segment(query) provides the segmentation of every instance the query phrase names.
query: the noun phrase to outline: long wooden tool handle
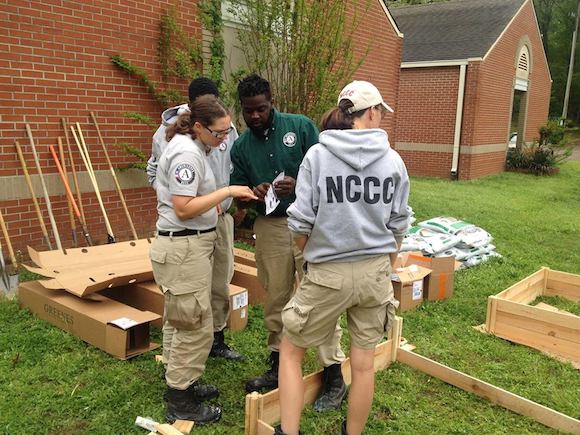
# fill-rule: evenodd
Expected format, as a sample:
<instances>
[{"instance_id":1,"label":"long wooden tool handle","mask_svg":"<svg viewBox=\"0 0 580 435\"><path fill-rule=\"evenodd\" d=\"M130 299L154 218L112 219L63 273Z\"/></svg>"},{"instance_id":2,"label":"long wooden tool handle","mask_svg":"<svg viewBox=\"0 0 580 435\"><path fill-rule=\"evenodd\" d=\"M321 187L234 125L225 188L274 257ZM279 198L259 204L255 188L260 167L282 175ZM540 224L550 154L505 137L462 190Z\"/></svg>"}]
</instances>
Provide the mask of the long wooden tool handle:
<instances>
[{"instance_id":1,"label":"long wooden tool handle","mask_svg":"<svg viewBox=\"0 0 580 435\"><path fill-rule=\"evenodd\" d=\"M98 201L101 210L104 218L104 220L108 235L108 242L113 243L115 240L114 235L110 226L106 212L103 205L95 175L91 168L92 167L88 161L82 146L78 138L75 130L72 124L70 127L75 141L79 150L81 157L86 167Z\"/></svg>"},{"instance_id":2,"label":"long wooden tool handle","mask_svg":"<svg viewBox=\"0 0 580 435\"><path fill-rule=\"evenodd\" d=\"M49 250L53 249L47 229L37 200L25 160L19 142L15 140L15 144L26 182L30 191L33 203L40 225L44 238Z\"/></svg>"},{"instance_id":3,"label":"long wooden tool handle","mask_svg":"<svg viewBox=\"0 0 580 435\"><path fill-rule=\"evenodd\" d=\"M74 247L78 247L78 243L76 231L76 223L73 212L73 207L71 202L71 198L67 196L67 201L69 213L69 218L72 232L72 236L74 245ZM60 162L64 176L68 183L68 177L66 165L66 161L64 152L64 148L61 136L57 137L59 149Z\"/></svg>"},{"instance_id":4,"label":"long wooden tool handle","mask_svg":"<svg viewBox=\"0 0 580 435\"><path fill-rule=\"evenodd\" d=\"M17 263L14 251L11 242L7 228L1 210L0 211L0 226L2 230L4 238L6 242L11 260L13 266L16 271L17 269Z\"/></svg>"},{"instance_id":5,"label":"long wooden tool handle","mask_svg":"<svg viewBox=\"0 0 580 435\"><path fill-rule=\"evenodd\" d=\"M134 239L138 240L137 232L136 231L130 214L121 188L119 182L108 153L105 143L101 134L99 126L95 114L92 112L90 112L91 117L96 128L99 139L107 161L112 176L118 193L120 197L122 205L131 229Z\"/></svg>"},{"instance_id":6,"label":"long wooden tool handle","mask_svg":"<svg viewBox=\"0 0 580 435\"><path fill-rule=\"evenodd\" d=\"M66 255L66 252L63 248L61 242L60 237L56 223L53 213L51 204L50 199L41 168L40 161L36 149L30 126L27 122L26 124L26 129L32 149L33 155L39 176L44 195L49 217L57 246L58 249L63 251Z\"/></svg>"},{"instance_id":7,"label":"long wooden tool handle","mask_svg":"<svg viewBox=\"0 0 580 435\"><path fill-rule=\"evenodd\" d=\"M50 145L50 150L64 185L66 194L70 204L80 222L85 237L89 246L92 246L92 241L85 222L77 206L76 202L72 193L64 170L61 166L55 149L53 145ZM59 137L59 142L61 142L60 139Z\"/></svg>"},{"instance_id":8,"label":"long wooden tool handle","mask_svg":"<svg viewBox=\"0 0 580 435\"><path fill-rule=\"evenodd\" d=\"M61 117L61 122L65 133L65 137L70 161L71 163L71 167L73 176L73 180L78 201L80 210L82 216L84 221L86 220L80 187L77 175L75 162L73 156L70 140L66 123L65 119Z\"/></svg>"}]
</instances>

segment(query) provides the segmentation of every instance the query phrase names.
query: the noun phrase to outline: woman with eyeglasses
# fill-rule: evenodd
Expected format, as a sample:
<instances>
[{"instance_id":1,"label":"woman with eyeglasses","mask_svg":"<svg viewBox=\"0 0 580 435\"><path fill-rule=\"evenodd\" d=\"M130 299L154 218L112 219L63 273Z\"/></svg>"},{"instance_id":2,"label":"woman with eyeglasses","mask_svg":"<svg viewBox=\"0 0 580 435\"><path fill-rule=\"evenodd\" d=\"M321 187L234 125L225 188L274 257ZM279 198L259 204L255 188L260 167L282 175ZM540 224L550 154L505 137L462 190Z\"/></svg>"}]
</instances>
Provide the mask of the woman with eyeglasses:
<instances>
[{"instance_id":1,"label":"woman with eyeglasses","mask_svg":"<svg viewBox=\"0 0 580 435\"><path fill-rule=\"evenodd\" d=\"M344 88L338 98L338 106L323 117L319 143L311 147L302 161L296 182L296 200L288 209L288 224L297 245L303 252L307 267L299 288L282 312L284 335L280 347L280 369L279 377L281 424L276 430L276 434L298 435L304 397L301 364L306 349L319 345L332 335L338 318L346 311L350 340L351 382L347 417L342 426L341 434L358 435L362 433L372 404L374 391L374 351L393 321L396 304L390 279L391 268L408 225L409 214L408 210L409 180L405 166L399 154L390 147L387 132L379 127L388 111L392 112L375 86L365 81L354 81Z\"/></svg>"},{"instance_id":2,"label":"woman with eyeglasses","mask_svg":"<svg viewBox=\"0 0 580 435\"><path fill-rule=\"evenodd\" d=\"M216 397L220 394L216 387L199 382L214 340L212 311L210 301L212 270L211 259L215 248L218 214L216 206L229 197L247 199L257 199L248 186L227 186L216 190L216 181L207 157L211 150L219 146L231 131L231 119L226 107L214 95L204 95L190 103L190 112L182 114L175 123L167 129L168 144L159 159L156 171L156 189L158 204L157 236L152 243L150 254L155 281L160 285L165 297L164 321L172 326L171 351L166 362L166 379L167 421L192 420L201 423L217 421L221 416L221 409L215 406L206 405L202 402Z\"/></svg>"}]
</instances>

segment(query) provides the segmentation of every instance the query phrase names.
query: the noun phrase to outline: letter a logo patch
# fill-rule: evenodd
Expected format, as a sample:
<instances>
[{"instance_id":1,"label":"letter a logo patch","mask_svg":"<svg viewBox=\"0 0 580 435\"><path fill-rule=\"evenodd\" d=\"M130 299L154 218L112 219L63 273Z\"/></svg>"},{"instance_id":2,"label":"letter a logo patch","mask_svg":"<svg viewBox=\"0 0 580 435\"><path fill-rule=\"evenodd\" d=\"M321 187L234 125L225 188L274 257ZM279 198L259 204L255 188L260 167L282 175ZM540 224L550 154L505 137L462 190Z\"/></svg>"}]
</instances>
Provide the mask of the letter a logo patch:
<instances>
[{"instance_id":1,"label":"letter a logo patch","mask_svg":"<svg viewBox=\"0 0 580 435\"><path fill-rule=\"evenodd\" d=\"M185 163L177 166L175 173L175 177L177 182L183 185L189 185L194 181L195 177L195 172L193 166L189 164Z\"/></svg>"}]
</instances>

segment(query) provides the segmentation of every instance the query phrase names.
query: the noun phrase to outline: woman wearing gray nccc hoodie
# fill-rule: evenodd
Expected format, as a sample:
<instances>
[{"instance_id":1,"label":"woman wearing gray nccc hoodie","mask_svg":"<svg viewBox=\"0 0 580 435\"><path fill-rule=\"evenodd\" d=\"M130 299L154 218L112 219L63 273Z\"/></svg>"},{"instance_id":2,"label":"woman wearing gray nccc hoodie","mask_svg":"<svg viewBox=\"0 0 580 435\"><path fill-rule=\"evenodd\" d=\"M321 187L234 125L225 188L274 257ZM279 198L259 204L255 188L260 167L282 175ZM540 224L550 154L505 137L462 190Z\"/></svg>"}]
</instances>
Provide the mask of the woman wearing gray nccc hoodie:
<instances>
[{"instance_id":1,"label":"woman wearing gray nccc hoodie","mask_svg":"<svg viewBox=\"0 0 580 435\"><path fill-rule=\"evenodd\" d=\"M307 152L301 165L296 184L296 200L288 210L288 224L307 262L307 271L300 286L283 311L284 335L280 350L280 374L279 379L281 414L281 425L276 429L279 434L298 435L304 392L302 380L301 364L306 348L320 345L332 332L340 315L346 311L351 342L351 363L352 377L347 418L342 427L342 434L356 435L361 433L366 423L374 395L374 350L393 320L395 307L399 304L394 298L390 277L391 267L408 226L409 214L408 210L409 180L405 166L399 154L390 147L386 131L378 128L387 111L393 111L383 100L377 88L369 82L355 81L345 87L338 98L338 107L324 115L319 142Z\"/></svg>"}]
</instances>

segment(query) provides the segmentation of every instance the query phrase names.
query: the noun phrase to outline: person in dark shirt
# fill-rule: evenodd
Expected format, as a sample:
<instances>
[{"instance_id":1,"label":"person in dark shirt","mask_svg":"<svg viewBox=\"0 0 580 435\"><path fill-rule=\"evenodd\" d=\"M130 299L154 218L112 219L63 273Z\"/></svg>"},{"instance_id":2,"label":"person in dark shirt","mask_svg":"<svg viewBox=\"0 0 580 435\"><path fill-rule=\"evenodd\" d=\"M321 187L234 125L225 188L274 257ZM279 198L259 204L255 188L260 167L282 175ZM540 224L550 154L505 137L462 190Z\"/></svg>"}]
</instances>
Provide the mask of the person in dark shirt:
<instances>
[{"instance_id":1,"label":"person in dark shirt","mask_svg":"<svg viewBox=\"0 0 580 435\"><path fill-rule=\"evenodd\" d=\"M246 385L246 391L262 391L278 388L279 348L283 326L281 316L282 310L294 293L296 273L301 280L304 259L300 251L294 243L288 227L286 210L296 198L294 192L298 170L304 156L310 147L318 142L318 129L310 119L302 115L282 113L274 109L269 82L256 75L249 75L238 84L238 92L244 120L248 128L235 142L231 155L234 169L229 182L251 187L258 198L257 207L258 216L254 225L256 240L256 260L259 280L268 293L264 308L265 325L269 332L268 345L270 352L270 368L262 375L248 381ZM335 330L322 345L318 347L320 360L324 366L324 388L315 405L316 410L337 409L346 395L346 390L341 371L341 364L345 357L340 347L341 330L338 322ZM264 200L273 180L283 172L285 176L272 186L280 203L271 213L267 214ZM246 207L251 203L240 201L239 206Z\"/></svg>"}]
</instances>

